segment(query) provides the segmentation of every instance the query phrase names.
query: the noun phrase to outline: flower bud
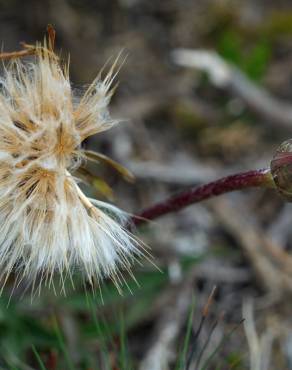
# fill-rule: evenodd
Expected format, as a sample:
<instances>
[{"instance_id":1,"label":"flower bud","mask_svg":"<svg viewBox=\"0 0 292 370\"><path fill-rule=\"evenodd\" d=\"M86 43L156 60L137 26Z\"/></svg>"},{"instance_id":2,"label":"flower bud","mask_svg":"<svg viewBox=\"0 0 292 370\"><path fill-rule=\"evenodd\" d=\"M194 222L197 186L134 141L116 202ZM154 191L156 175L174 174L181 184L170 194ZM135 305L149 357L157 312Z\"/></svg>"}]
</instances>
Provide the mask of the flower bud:
<instances>
[{"instance_id":1,"label":"flower bud","mask_svg":"<svg viewBox=\"0 0 292 370\"><path fill-rule=\"evenodd\" d=\"M288 201L292 201L292 138L283 142L278 148L271 162L271 173L273 177L276 187L280 194Z\"/></svg>"}]
</instances>

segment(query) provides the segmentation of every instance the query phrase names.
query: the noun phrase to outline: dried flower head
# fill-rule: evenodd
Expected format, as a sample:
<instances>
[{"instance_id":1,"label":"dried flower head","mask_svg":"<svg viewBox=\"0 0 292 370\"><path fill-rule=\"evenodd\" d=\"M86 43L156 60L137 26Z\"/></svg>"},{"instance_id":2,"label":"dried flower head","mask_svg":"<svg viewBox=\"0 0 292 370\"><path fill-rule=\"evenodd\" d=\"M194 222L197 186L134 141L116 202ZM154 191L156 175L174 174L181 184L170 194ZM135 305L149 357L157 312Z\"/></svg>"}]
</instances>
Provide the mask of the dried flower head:
<instances>
[{"instance_id":1,"label":"dried flower head","mask_svg":"<svg viewBox=\"0 0 292 370\"><path fill-rule=\"evenodd\" d=\"M110 128L116 123L109 116L107 107L111 96L110 88L113 77L113 69L102 82L98 77L79 100L75 95L70 84L68 73L68 65L62 66L54 52L45 46L37 45L35 49L36 54L33 62L25 63L17 58L4 68L4 74L1 79L0 106L0 265L1 277L5 282L12 271L16 271L19 280L27 277L34 283L43 281L50 284L54 273L59 272L62 280L75 269L82 271L89 280L111 277L118 287L123 279L119 272L120 268L129 269L134 256L139 254L136 241L116 220L121 213L114 207L99 201L87 199L70 173L76 168L86 156L81 144L86 138Z\"/></svg>"}]
</instances>

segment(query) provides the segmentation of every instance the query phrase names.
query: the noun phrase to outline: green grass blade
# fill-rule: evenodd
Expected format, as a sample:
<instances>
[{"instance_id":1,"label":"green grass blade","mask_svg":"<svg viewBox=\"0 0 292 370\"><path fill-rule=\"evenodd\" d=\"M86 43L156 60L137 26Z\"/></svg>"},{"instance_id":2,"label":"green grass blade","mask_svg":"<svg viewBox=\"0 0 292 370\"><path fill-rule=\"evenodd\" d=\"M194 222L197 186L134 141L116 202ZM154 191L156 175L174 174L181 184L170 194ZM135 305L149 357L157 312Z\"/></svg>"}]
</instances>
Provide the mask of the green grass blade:
<instances>
[{"instance_id":1,"label":"green grass blade","mask_svg":"<svg viewBox=\"0 0 292 370\"><path fill-rule=\"evenodd\" d=\"M187 354L190 340L192 329L193 318L195 306L195 300L193 296L187 325L187 329L186 334L184 340L183 346L180 354L178 362L176 367L175 370L183 370L185 367Z\"/></svg>"},{"instance_id":2,"label":"green grass blade","mask_svg":"<svg viewBox=\"0 0 292 370\"><path fill-rule=\"evenodd\" d=\"M106 369L110 370L110 366L108 346L107 345L105 336L102 332L100 324L97 319L96 310L96 306L95 308L94 302L89 296L88 299L88 304L89 304L93 319L94 324L98 338L99 338L100 344L101 353Z\"/></svg>"},{"instance_id":3,"label":"green grass blade","mask_svg":"<svg viewBox=\"0 0 292 370\"><path fill-rule=\"evenodd\" d=\"M64 355L65 360L67 367L68 370L74 370L74 366L66 349L65 343L60 330L56 317L54 317L54 327L57 339L60 347Z\"/></svg>"},{"instance_id":4,"label":"green grass blade","mask_svg":"<svg viewBox=\"0 0 292 370\"><path fill-rule=\"evenodd\" d=\"M126 341L126 337L125 322L124 316L121 312L120 317L120 351L119 358L120 366L122 370L129 370L129 365L127 349Z\"/></svg>"},{"instance_id":5,"label":"green grass blade","mask_svg":"<svg viewBox=\"0 0 292 370\"><path fill-rule=\"evenodd\" d=\"M46 368L41 358L34 345L32 345L32 350L37 360L38 364L40 368L40 370L46 370Z\"/></svg>"}]
</instances>

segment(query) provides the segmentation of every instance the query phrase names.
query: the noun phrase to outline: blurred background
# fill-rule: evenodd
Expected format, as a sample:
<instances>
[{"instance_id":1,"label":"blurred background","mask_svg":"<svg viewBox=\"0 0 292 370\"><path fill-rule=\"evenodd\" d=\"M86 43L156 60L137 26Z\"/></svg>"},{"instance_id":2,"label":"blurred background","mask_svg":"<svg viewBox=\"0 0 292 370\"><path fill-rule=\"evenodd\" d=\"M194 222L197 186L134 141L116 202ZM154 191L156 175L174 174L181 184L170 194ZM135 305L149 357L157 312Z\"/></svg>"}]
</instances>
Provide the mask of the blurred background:
<instances>
[{"instance_id":1,"label":"blurred background","mask_svg":"<svg viewBox=\"0 0 292 370\"><path fill-rule=\"evenodd\" d=\"M56 46L64 59L70 54L72 86L78 91L91 82L106 63L110 65L121 51L126 58L117 78L118 86L111 105L111 115L123 121L119 126L90 140L86 145L113 158L132 171L136 178L135 183L127 183L107 166L91 166L87 193L99 199L108 199L129 213L135 213L179 190L239 171L268 166L278 145L292 135L292 4L290 0L175 0L161 1L139 0L0 0L0 30L2 49L6 51L18 50L20 41L31 43L43 39L48 22L55 27L57 34ZM122 297L107 281L102 287L102 296L76 280L75 291L68 285L67 296L60 296L45 290L31 300L31 295L16 289L10 297L8 286L2 294L0 302L0 369L124 369L155 370L178 369L249 369L253 370L292 369L292 259L290 252L292 245L292 208L272 190L251 190L226 195L162 218L134 231L150 247L155 261L161 272L148 262L133 267L139 286L129 278ZM177 48L187 48L198 52L181 58ZM207 300L215 285L213 300Z\"/></svg>"}]
</instances>

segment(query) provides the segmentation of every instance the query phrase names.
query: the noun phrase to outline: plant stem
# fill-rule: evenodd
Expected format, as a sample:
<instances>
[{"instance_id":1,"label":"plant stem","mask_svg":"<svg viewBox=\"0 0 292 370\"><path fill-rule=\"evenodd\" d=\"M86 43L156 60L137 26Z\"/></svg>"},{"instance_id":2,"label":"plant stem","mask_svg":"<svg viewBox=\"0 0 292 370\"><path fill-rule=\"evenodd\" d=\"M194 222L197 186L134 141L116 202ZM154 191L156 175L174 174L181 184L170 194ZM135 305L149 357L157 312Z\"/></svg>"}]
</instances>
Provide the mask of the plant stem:
<instances>
[{"instance_id":1,"label":"plant stem","mask_svg":"<svg viewBox=\"0 0 292 370\"><path fill-rule=\"evenodd\" d=\"M269 169L262 169L258 170L253 170L228 176L200 186L190 188L175 195L144 210L140 213L132 218L132 222L136 227L144 223L148 220L152 220L169 213L176 212L190 205L228 192L254 187L274 187L274 182Z\"/></svg>"}]
</instances>

